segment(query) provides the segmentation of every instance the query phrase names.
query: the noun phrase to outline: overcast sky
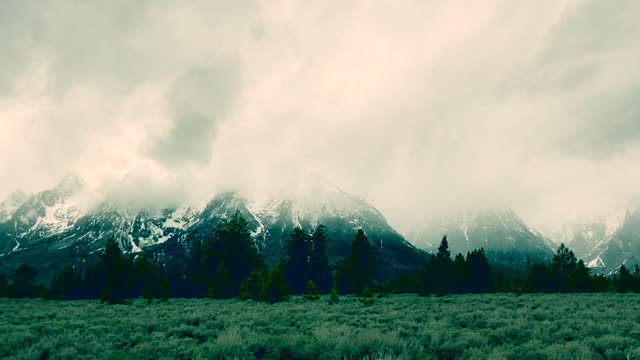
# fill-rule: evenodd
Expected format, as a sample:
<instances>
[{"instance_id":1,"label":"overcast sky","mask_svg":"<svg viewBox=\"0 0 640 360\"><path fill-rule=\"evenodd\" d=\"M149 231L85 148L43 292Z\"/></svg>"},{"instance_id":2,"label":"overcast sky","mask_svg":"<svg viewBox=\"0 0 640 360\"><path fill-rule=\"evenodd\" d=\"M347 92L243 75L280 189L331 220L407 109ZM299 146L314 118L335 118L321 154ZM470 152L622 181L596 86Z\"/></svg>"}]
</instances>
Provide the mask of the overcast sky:
<instances>
[{"instance_id":1,"label":"overcast sky","mask_svg":"<svg viewBox=\"0 0 640 360\"><path fill-rule=\"evenodd\" d=\"M51 186L64 174L74 169L96 188L117 190L136 198L201 197L232 186L254 193L288 182L297 174L310 171L322 174L345 190L363 196L380 209L394 226L405 231L424 218L445 209L510 204L528 223L547 231L578 216L606 215L615 210L621 211L640 188L640 1L544 1L289 1L285 0L191 1L46 1L1 0L0 13L0 198L19 187L31 193Z\"/></svg>"}]
</instances>

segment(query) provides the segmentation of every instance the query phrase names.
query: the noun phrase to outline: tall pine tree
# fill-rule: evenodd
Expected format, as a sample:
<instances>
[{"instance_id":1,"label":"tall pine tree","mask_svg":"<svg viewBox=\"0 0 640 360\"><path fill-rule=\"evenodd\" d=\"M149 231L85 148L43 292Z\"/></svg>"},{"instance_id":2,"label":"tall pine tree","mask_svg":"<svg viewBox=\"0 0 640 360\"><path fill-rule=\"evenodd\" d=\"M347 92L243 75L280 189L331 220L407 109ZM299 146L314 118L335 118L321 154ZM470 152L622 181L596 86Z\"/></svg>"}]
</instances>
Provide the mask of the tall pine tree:
<instances>
[{"instance_id":1,"label":"tall pine tree","mask_svg":"<svg viewBox=\"0 0 640 360\"><path fill-rule=\"evenodd\" d=\"M567 248L564 244L561 244L552 260L551 267L550 289L553 293L557 291L564 292L568 292L571 290L569 286L569 278L571 273L575 270L577 263L577 259L573 252Z\"/></svg>"},{"instance_id":2,"label":"tall pine tree","mask_svg":"<svg viewBox=\"0 0 640 360\"><path fill-rule=\"evenodd\" d=\"M257 247L251 237L247 222L240 212L236 212L229 220L218 225L213 232L213 236L205 246L202 270L204 271L201 275L209 289L209 293L221 293L211 287L221 284L227 284L227 278L222 282L214 278L219 274L229 277L228 281L229 289L224 289L225 296L234 297L239 295L241 285L249 276L254 269L264 267L262 260L258 253ZM224 261L224 270L220 267Z\"/></svg>"},{"instance_id":3,"label":"tall pine tree","mask_svg":"<svg viewBox=\"0 0 640 360\"><path fill-rule=\"evenodd\" d=\"M290 239L287 248L287 256L284 268L285 278L290 289L292 295L300 295L304 293L306 289L306 285L310 277L309 265L309 236L302 228L296 227L290 236Z\"/></svg>"},{"instance_id":4,"label":"tall pine tree","mask_svg":"<svg viewBox=\"0 0 640 360\"><path fill-rule=\"evenodd\" d=\"M332 276L327 253L328 232L326 227L322 224L317 226L311 238L312 246L310 250L309 261L310 280L314 281L319 294L328 294L332 288Z\"/></svg>"},{"instance_id":5,"label":"tall pine tree","mask_svg":"<svg viewBox=\"0 0 640 360\"><path fill-rule=\"evenodd\" d=\"M494 279L491 267L485 253L484 248L479 250L475 250L467 255L468 279L468 291L475 294L493 292L495 289Z\"/></svg>"},{"instance_id":6,"label":"tall pine tree","mask_svg":"<svg viewBox=\"0 0 640 360\"><path fill-rule=\"evenodd\" d=\"M369 285L373 285L376 273L376 260L371 246L363 230L359 229L352 244L340 273L343 293L346 290L354 294L361 294L365 287Z\"/></svg>"},{"instance_id":7,"label":"tall pine tree","mask_svg":"<svg viewBox=\"0 0 640 360\"><path fill-rule=\"evenodd\" d=\"M129 280L129 275L127 271L127 261L123 256L117 241L113 238L108 240L100 257L95 270L99 275L100 283L100 297L102 301L108 304L117 304L124 303L128 296L127 290L127 284Z\"/></svg>"}]
</instances>

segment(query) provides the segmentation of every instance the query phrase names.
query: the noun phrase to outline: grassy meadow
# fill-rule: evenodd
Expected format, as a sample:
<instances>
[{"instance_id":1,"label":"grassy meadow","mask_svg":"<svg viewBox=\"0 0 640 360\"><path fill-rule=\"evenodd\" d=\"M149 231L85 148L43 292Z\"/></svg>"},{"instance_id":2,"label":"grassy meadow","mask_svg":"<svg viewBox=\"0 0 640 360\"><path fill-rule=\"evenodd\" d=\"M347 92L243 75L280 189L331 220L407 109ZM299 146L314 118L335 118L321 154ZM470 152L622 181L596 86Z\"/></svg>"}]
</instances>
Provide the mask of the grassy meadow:
<instances>
[{"instance_id":1,"label":"grassy meadow","mask_svg":"<svg viewBox=\"0 0 640 360\"><path fill-rule=\"evenodd\" d=\"M288 302L273 305L235 300L177 299L149 304L142 300L133 301L130 305L107 306L94 301L0 300L0 359L15 359L275 359L640 359L640 295L603 294L535 295L490 294L424 298L413 295L395 295L378 299L370 306L364 306L356 297L341 297L338 304L330 305L326 296L313 303L296 296Z\"/></svg>"}]
</instances>

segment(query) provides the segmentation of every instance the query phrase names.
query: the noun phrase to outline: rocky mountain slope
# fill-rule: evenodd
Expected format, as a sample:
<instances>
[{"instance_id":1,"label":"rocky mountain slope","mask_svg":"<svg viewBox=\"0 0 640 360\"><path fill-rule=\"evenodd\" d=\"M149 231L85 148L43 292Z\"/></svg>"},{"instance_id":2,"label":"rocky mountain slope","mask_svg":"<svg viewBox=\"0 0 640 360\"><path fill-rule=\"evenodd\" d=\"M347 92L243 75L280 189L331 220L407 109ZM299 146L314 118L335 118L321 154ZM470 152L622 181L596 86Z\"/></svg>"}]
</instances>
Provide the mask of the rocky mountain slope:
<instances>
[{"instance_id":1,"label":"rocky mountain slope","mask_svg":"<svg viewBox=\"0 0 640 360\"><path fill-rule=\"evenodd\" d=\"M621 226L608 238L594 246L587 255L586 260L590 266L597 272L608 274L616 271L622 264L630 268L640 263L640 198L635 198L629 205L626 211L624 219Z\"/></svg>"},{"instance_id":2,"label":"rocky mountain slope","mask_svg":"<svg viewBox=\"0 0 640 360\"><path fill-rule=\"evenodd\" d=\"M443 235L447 235L452 254L460 253L465 254L475 249L484 248L490 260L496 264L509 268L522 268L528 257L531 262L547 261L552 257L555 246L552 242L530 227L510 208L499 208L476 211L466 210L450 216L439 217L430 221L419 231L413 233L410 238L416 245L435 252Z\"/></svg>"}]
</instances>

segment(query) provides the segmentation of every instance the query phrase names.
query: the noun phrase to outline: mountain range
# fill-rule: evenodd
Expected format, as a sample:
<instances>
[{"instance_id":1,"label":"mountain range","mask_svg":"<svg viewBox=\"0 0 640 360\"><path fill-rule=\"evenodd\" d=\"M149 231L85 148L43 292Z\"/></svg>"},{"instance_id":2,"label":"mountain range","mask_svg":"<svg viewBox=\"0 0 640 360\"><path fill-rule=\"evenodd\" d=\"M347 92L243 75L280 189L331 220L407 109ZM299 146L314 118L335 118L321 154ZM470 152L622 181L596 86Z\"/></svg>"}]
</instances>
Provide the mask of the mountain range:
<instances>
[{"instance_id":1,"label":"mountain range","mask_svg":"<svg viewBox=\"0 0 640 360\"><path fill-rule=\"evenodd\" d=\"M483 247L493 264L506 269L522 269L526 262L546 262L550 260L560 242L564 242L596 272L609 273L624 265L640 264L640 199L632 202L621 225L609 219L598 219L566 226L552 237L554 241L529 226L510 208L491 208L479 210L466 210L445 216L430 216L417 230L407 234L408 241L390 225L382 214L364 199L345 192L322 176L308 174L286 191L259 199L250 199L237 191L221 192L209 200L173 205L155 209L125 206L111 197L88 206L86 182L74 172L66 176L53 188L30 195L18 190L0 204L0 272L11 273L18 264L29 263L49 277L66 265L85 266L93 261L109 238L115 238L123 251L133 254L145 252L156 262L169 263L185 258L194 241L208 238L217 224L240 211L247 221L252 237L268 265L273 265L283 258L290 233L297 225L310 232L319 224L327 226L329 232L328 253L331 264L335 267L345 258L357 229L364 229L379 261L379 277L412 272L428 259L428 252L435 252L443 235L447 235L452 254L466 253Z\"/></svg>"},{"instance_id":2,"label":"mountain range","mask_svg":"<svg viewBox=\"0 0 640 360\"><path fill-rule=\"evenodd\" d=\"M363 199L347 193L321 177L313 175L303 177L297 186L288 193L275 195L256 201L250 201L236 191L222 192L209 201L165 207L160 209L145 209L122 206L112 199L107 199L89 208L82 208L85 184L77 174L70 174L62 179L54 188L29 196L12 195L0 205L6 211L0 227L0 272L9 272L20 263L29 263L51 275L67 264L81 265L94 259L109 238L115 238L123 251L131 253L148 252L156 261L169 263L184 258L195 240L207 239L220 221L230 218L238 210L245 218L253 238L268 265L273 265L284 256L287 242L293 229L298 226L310 232L319 224L325 224L329 232L328 253L331 264L337 266L346 255L357 230L363 229L372 245L379 262L379 277L414 271L428 258L428 254L408 242L388 224L383 215Z\"/></svg>"}]
</instances>

